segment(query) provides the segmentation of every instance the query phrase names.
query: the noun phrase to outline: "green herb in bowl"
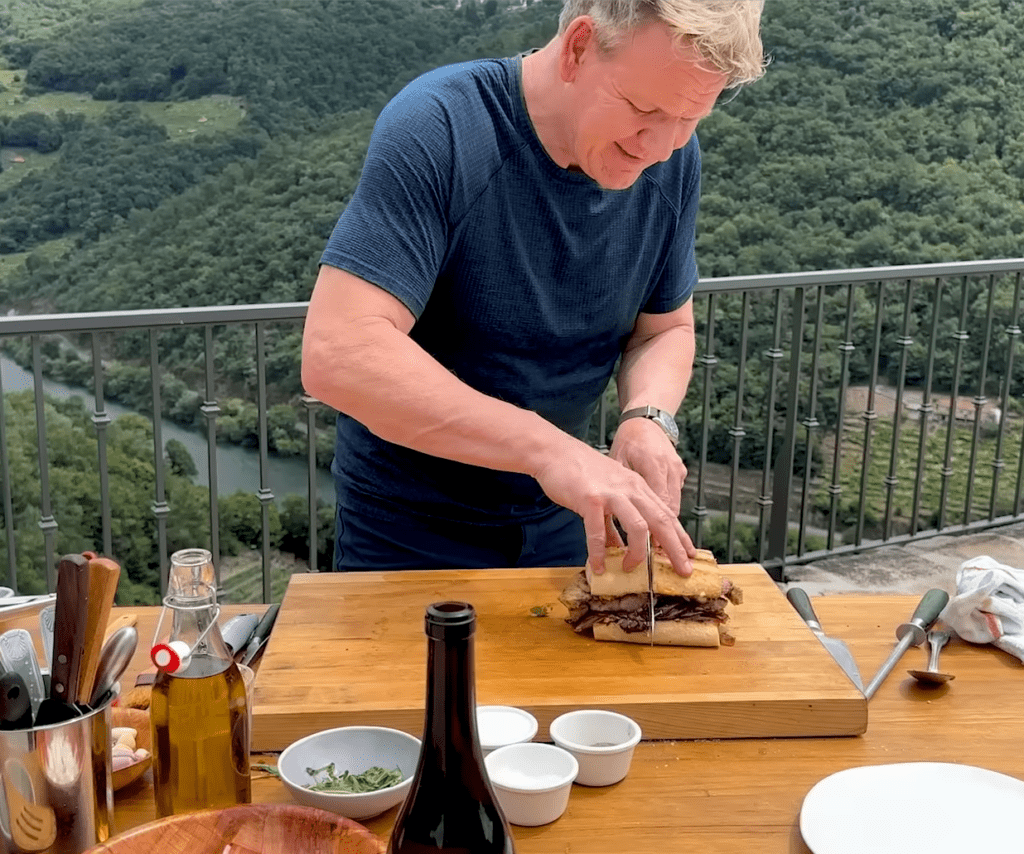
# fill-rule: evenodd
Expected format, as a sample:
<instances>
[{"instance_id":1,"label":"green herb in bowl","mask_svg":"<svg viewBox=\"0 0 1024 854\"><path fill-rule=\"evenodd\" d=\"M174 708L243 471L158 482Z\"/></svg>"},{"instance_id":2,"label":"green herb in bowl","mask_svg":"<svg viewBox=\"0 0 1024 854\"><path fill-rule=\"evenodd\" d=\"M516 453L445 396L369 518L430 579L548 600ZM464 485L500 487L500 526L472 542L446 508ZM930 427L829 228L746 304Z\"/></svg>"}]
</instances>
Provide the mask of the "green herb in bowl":
<instances>
[{"instance_id":1,"label":"green herb in bowl","mask_svg":"<svg viewBox=\"0 0 1024 854\"><path fill-rule=\"evenodd\" d=\"M334 763L319 769L307 768L306 772L315 779L314 783L304 785L310 791L337 793L361 793L377 791L393 786L401 782L404 776L398 767L390 771L380 766L374 766L359 774L352 774L348 769L337 775Z\"/></svg>"}]
</instances>

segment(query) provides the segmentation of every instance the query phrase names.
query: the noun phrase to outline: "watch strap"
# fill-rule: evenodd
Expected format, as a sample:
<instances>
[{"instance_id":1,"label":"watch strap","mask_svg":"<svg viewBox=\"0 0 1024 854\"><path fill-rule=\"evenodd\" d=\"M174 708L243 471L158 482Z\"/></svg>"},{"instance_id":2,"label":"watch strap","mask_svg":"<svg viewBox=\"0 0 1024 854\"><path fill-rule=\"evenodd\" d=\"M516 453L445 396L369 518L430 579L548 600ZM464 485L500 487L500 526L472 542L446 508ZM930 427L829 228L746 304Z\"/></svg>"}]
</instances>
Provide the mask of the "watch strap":
<instances>
[{"instance_id":1,"label":"watch strap","mask_svg":"<svg viewBox=\"0 0 1024 854\"><path fill-rule=\"evenodd\" d=\"M678 445L678 429L674 430L670 428L675 426L674 418L672 414L653 406L647 405L622 412L619 417L619 423L626 420L639 417L651 419L660 426L674 445Z\"/></svg>"}]
</instances>

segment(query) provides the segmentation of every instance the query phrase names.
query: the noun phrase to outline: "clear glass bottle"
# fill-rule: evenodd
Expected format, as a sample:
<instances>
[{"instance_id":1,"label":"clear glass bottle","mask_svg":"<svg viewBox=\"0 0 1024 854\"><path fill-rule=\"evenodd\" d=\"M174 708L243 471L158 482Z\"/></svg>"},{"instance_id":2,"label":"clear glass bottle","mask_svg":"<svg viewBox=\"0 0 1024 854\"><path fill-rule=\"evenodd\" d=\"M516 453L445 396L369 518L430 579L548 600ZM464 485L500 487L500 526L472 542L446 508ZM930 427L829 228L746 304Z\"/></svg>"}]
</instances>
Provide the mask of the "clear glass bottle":
<instances>
[{"instance_id":1,"label":"clear glass bottle","mask_svg":"<svg viewBox=\"0 0 1024 854\"><path fill-rule=\"evenodd\" d=\"M172 554L168 590L151 657L159 670L152 691L150 713L154 744L154 790L158 817L250 802L249 735L245 685L240 672L220 634L211 554L205 549L185 549ZM173 620L167 641L159 640L160 627L169 612Z\"/></svg>"},{"instance_id":2,"label":"clear glass bottle","mask_svg":"<svg viewBox=\"0 0 1024 854\"><path fill-rule=\"evenodd\" d=\"M488 781L478 736L476 717L474 657L475 610L464 602L440 602L426 608L425 628L428 639L425 725L421 753L411 790L395 821L388 848L389 854L515 854L511 832Z\"/></svg>"}]
</instances>

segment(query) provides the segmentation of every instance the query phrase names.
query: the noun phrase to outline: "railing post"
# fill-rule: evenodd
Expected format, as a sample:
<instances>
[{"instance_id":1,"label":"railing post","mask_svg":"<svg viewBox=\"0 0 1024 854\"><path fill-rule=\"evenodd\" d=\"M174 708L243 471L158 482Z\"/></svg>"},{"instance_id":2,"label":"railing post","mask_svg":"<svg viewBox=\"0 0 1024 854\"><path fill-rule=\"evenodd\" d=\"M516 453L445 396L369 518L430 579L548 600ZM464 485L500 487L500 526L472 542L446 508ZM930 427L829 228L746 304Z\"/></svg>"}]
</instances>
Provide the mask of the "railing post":
<instances>
[{"instance_id":1,"label":"railing post","mask_svg":"<svg viewBox=\"0 0 1024 854\"><path fill-rule=\"evenodd\" d=\"M32 335L32 352L37 440L37 449L40 479L40 519L38 525L43 534L47 584L48 591L56 591L56 566L55 543L58 526L52 512L49 478L49 463L45 409L45 399L43 386L41 344L39 335Z\"/></svg>"},{"instance_id":2,"label":"railing post","mask_svg":"<svg viewBox=\"0 0 1024 854\"><path fill-rule=\"evenodd\" d=\"M160 571L161 598L166 595L169 576L168 557L167 519L171 509L166 501L164 464L162 434L162 409L161 376L158 349L158 329L150 328L151 389L153 408L153 438L154 448L155 494L152 511L156 520Z\"/></svg>"},{"instance_id":3,"label":"railing post","mask_svg":"<svg viewBox=\"0 0 1024 854\"><path fill-rule=\"evenodd\" d=\"M256 339L257 388L258 415L260 486L257 495L261 505L262 531L262 579L263 603L273 602L270 545L270 507L275 497L269 483L268 439L265 336L264 325L258 321L255 325Z\"/></svg>"},{"instance_id":4,"label":"railing post","mask_svg":"<svg viewBox=\"0 0 1024 854\"><path fill-rule=\"evenodd\" d=\"M714 369L718 361L714 353L715 345L714 317L715 311L715 294L709 294L707 298L707 310L704 351L697 360L703 368L703 392L701 441L695 504L693 511L695 526L694 544L698 547L703 545L704 527L710 514L706 504L705 483L705 465L708 455L711 403L711 392Z\"/></svg>"},{"instance_id":5,"label":"railing post","mask_svg":"<svg viewBox=\"0 0 1024 854\"><path fill-rule=\"evenodd\" d=\"M315 416L315 411L320 401L307 394L302 394L301 402L306 412L307 430L308 490L308 507L309 553L308 564L310 572L318 572L318 503Z\"/></svg>"},{"instance_id":6,"label":"railing post","mask_svg":"<svg viewBox=\"0 0 1024 854\"><path fill-rule=\"evenodd\" d=\"M800 372L803 344L804 312L805 293L803 287L796 287L793 293L791 314L792 326L792 346L783 443L774 467L773 480L773 500L771 512L766 568L775 580L783 581L787 544L788 518L795 452L799 391Z\"/></svg>"},{"instance_id":7,"label":"railing post","mask_svg":"<svg viewBox=\"0 0 1024 854\"><path fill-rule=\"evenodd\" d=\"M2 480L4 515L4 521L6 536L6 547L8 563L8 576L9 586L17 593L15 528L13 515L13 501L6 429L6 418L4 404L4 394L2 378L2 371L0 371L0 476Z\"/></svg>"},{"instance_id":8,"label":"railing post","mask_svg":"<svg viewBox=\"0 0 1024 854\"><path fill-rule=\"evenodd\" d=\"M216 400L214 364L215 357L212 325L205 325L204 331L205 377L205 399L200 409L206 420L207 428L207 446L210 534L211 553L214 561L215 584L217 588L221 589L221 563L219 523L218 455L217 450L217 419L221 410Z\"/></svg>"}]
</instances>

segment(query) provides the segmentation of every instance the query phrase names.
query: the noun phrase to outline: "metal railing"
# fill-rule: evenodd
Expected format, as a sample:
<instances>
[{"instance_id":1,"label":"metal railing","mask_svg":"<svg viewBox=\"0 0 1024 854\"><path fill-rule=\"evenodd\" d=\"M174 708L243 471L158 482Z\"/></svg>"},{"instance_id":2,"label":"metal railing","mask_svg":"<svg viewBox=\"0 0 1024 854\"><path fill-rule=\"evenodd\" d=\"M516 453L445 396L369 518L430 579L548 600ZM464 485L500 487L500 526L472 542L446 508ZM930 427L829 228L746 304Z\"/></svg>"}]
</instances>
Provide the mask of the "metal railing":
<instances>
[{"instance_id":1,"label":"metal railing","mask_svg":"<svg viewBox=\"0 0 1024 854\"><path fill-rule=\"evenodd\" d=\"M1015 354L1020 336L1023 258L988 261L842 270L701 280L695 298L699 350L688 399L680 416L689 475L684 496L684 521L698 545L712 544L722 560L757 559L779 580L788 566L827 555L1000 525L1024 518L1024 410L1019 406L1024 374ZM252 329L253 392L257 406L258 499L262 518L262 601L273 600L270 508L276 499L269 477L267 333L281 325L300 328L307 303L0 317L0 341L29 340L36 425L38 482L12 484L4 399L0 393L0 473L9 586L18 589L16 489L38 489L38 527L47 588L54 590L59 520L52 502L43 345L55 337L77 341L91 363L91 420L95 431L100 498L94 546L111 555L114 544L106 441L109 424L104 341L122 333L146 334L151 413L162 413L162 336L170 330L201 330L203 339L201 412L206 424L209 488L209 548L220 556L218 461L219 374L213 339L220 329L239 327ZM161 595L167 578L169 506L162 418L153 417L153 513ZM307 397L300 400L305 413L309 570L317 571L316 410L323 405ZM598 447L607 448L616 404L611 392L603 401L590 438Z\"/></svg>"}]
</instances>

